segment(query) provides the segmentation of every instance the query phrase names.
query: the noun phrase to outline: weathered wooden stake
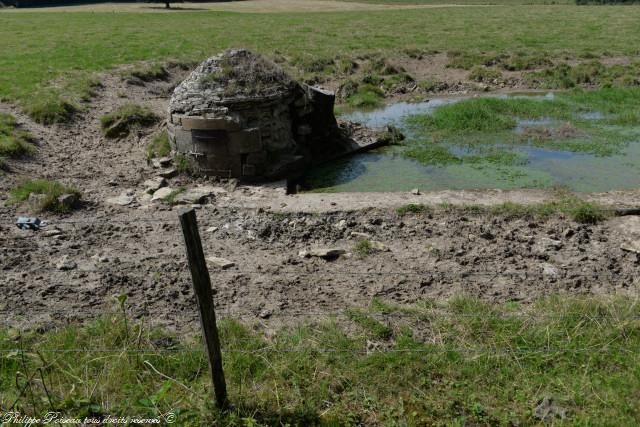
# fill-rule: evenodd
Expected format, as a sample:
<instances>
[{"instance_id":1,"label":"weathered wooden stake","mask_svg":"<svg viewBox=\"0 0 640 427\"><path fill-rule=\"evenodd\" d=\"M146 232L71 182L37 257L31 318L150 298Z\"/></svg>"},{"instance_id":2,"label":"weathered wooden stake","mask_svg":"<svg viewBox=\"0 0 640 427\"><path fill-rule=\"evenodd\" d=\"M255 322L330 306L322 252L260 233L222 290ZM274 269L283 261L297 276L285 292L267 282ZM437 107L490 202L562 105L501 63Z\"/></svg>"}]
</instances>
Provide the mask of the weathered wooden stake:
<instances>
[{"instance_id":1,"label":"weathered wooden stake","mask_svg":"<svg viewBox=\"0 0 640 427\"><path fill-rule=\"evenodd\" d=\"M206 264L200 238L194 209L180 211L179 216L183 232L194 289L199 310L205 348L207 352L216 403L221 408L227 405L226 384L222 364L222 358L215 314L212 291L209 273Z\"/></svg>"}]
</instances>

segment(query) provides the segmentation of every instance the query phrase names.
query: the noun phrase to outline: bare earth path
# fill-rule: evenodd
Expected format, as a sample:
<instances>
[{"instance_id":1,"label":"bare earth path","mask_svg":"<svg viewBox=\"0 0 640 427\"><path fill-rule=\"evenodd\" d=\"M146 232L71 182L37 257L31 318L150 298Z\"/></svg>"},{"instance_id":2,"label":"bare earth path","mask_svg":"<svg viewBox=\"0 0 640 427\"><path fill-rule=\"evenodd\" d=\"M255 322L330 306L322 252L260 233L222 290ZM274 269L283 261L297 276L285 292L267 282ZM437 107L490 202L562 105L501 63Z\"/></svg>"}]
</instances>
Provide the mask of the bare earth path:
<instances>
[{"instance_id":1,"label":"bare earth path","mask_svg":"<svg viewBox=\"0 0 640 427\"><path fill-rule=\"evenodd\" d=\"M231 183L216 183L179 176L170 180L171 187L206 185L225 186L211 202L198 206L197 212L206 255L226 258L236 265L223 270L211 265L212 280L217 292L216 300L222 316L259 319L266 322L285 322L292 317L330 315L354 305L365 305L375 297L406 303L464 293L499 302L516 301L525 303L543 295L556 292L637 295L640 283L640 220L636 217L617 218L597 225L581 225L561 216L543 220L517 219L444 210L400 217L393 208L410 203L494 204L509 201L533 203L554 198L552 193L541 191L446 191L416 195L405 193L331 194L285 195L281 187L236 187ZM131 87L116 76L103 76L105 86L87 108L68 126L40 127L9 105L0 105L0 111L11 112L38 138L39 152L33 159L10 162L11 170L0 178L0 311L11 323L32 326L92 318L113 309L117 295L127 294L134 314L181 330L198 324L177 216L177 208L144 202L142 183L157 172L146 162L144 147L154 129L120 140L106 140L99 131L99 117L121 103L134 102L148 105L159 114L165 114L169 89L182 76L174 71L172 81ZM18 230L13 223L18 215L32 213L24 206L5 205L12 187L26 178L56 179L80 188L87 206L67 216L42 215L51 225L38 232ZM619 206L640 206L640 191L587 195L595 200ZM342 248L347 254L335 260L299 257L299 252L313 248ZM382 243L381 250L361 255L355 248L356 240L363 237ZM129 190L138 200L121 207L106 201Z\"/></svg>"}]
</instances>

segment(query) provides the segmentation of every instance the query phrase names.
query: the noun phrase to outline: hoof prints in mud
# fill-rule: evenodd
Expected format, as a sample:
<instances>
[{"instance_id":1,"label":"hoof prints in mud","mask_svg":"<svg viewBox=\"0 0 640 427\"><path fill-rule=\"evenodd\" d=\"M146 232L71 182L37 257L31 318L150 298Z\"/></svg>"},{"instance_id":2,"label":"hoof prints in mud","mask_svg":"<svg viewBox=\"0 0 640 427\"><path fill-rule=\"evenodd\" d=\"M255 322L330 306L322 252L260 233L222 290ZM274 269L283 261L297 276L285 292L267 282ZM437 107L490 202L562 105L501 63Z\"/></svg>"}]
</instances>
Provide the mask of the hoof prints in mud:
<instances>
[{"instance_id":1,"label":"hoof prints in mud","mask_svg":"<svg viewBox=\"0 0 640 427\"><path fill-rule=\"evenodd\" d=\"M584 226L559 217L539 220L439 212L399 218L394 212L380 211L316 215L300 214L287 215L205 208L198 213L205 255L225 258L236 264L224 270L209 265L219 311L235 317L286 316L295 313L334 313L355 304L367 304L374 296L408 304L426 297L441 298L464 293L495 301L530 301L543 294L562 292L581 293L628 293L637 288L640 269L640 255L620 249L624 238L610 222ZM117 295L127 294L131 313L182 329L198 321L181 237L173 213L154 226L131 218L129 223L54 224L60 231L52 236L3 227L2 263L4 300L0 304L0 311L9 312L8 323L35 323L74 318L92 318L114 308ZM298 258L298 252L317 247L344 249L348 253L332 261ZM386 245L388 252L373 252L363 257L355 252L356 236L367 236ZM64 256L76 266L64 272L55 267Z\"/></svg>"}]
</instances>

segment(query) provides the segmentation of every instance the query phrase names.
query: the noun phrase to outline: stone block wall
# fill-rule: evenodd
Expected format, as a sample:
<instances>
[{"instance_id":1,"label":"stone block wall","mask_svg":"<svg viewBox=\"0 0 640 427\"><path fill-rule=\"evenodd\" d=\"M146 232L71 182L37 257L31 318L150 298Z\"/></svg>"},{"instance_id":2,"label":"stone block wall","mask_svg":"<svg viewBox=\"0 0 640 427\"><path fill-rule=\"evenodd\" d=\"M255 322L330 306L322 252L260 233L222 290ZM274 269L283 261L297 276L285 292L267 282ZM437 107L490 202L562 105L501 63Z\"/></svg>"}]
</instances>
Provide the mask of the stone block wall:
<instances>
[{"instance_id":1,"label":"stone block wall","mask_svg":"<svg viewBox=\"0 0 640 427\"><path fill-rule=\"evenodd\" d=\"M245 105L237 109L227 106L226 116L209 118L171 114L168 126L169 140L174 151L188 158L201 173L214 176L243 178L249 180L259 180L272 174L273 160L287 158L289 154L296 151L296 142L293 138L290 105L286 98L268 103L251 106Z\"/></svg>"}]
</instances>

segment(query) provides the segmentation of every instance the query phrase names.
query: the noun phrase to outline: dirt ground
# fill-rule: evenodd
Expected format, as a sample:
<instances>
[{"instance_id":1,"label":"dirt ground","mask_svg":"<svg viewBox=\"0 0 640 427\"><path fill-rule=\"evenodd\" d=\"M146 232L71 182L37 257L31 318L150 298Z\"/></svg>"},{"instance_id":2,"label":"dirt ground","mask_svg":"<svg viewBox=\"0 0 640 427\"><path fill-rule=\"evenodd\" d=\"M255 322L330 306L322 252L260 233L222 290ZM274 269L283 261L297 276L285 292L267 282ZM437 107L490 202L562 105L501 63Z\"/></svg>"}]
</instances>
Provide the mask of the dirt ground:
<instances>
[{"instance_id":1,"label":"dirt ground","mask_svg":"<svg viewBox=\"0 0 640 427\"><path fill-rule=\"evenodd\" d=\"M170 179L170 187L207 185L219 187L210 201L196 206L205 255L225 258L235 264L225 269L209 265L220 316L284 323L290 318L327 316L354 305L366 305L375 297L407 304L430 298L439 300L462 293L497 302L528 302L542 295L557 292L637 295L640 284L640 220L636 217L617 218L595 225L580 225L567 218L555 217L545 220L511 220L504 217L437 210L431 213L399 216L394 209L408 203L498 204L507 201L534 203L554 197L545 191L451 191L428 193L308 194L286 195L281 185L254 187L181 176ZM127 101L148 105L160 115L165 114L171 89L185 74L172 69L171 80L131 86L117 75L103 75L103 88L70 125L46 127L34 123L11 105L0 105L0 111L11 112L38 140L39 150L35 158L10 162L10 170L0 179L0 312L10 325L46 327L57 323L92 318L115 309L117 296L127 294L132 314L181 330L198 324L176 207L146 201L142 182L158 173L145 159L145 145L162 124L122 140L106 140L100 131L99 118ZM27 178L55 179L75 186L83 192L84 208L68 215L39 215L50 224L38 232L20 230L13 224L17 215L32 214L26 206L5 205L10 189ZM639 206L640 191L585 195L597 201L618 206ZM316 248L341 249L346 253L331 261L316 257L302 258L299 252ZM358 240L380 242L378 249L366 255L355 249ZM136 200L123 207L107 200L129 192Z\"/></svg>"}]
</instances>

